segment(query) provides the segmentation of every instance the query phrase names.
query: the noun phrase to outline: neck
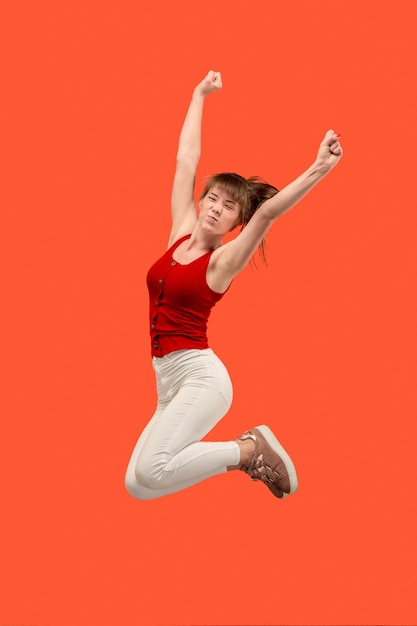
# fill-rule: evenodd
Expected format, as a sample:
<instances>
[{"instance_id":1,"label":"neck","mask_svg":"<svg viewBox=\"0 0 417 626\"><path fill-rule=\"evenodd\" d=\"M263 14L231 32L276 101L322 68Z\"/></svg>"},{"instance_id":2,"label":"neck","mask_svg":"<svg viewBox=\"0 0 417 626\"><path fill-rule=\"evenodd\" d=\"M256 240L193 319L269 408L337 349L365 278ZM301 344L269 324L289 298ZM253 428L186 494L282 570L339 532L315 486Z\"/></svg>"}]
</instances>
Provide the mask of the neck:
<instances>
[{"instance_id":1,"label":"neck","mask_svg":"<svg viewBox=\"0 0 417 626\"><path fill-rule=\"evenodd\" d=\"M194 247L206 251L210 251L214 250L222 245L222 240L221 236L217 235L212 235L202 230L197 223L197 225L191 235L190 239L188 241L188 248Z\"/></svg>"}]
</instances>

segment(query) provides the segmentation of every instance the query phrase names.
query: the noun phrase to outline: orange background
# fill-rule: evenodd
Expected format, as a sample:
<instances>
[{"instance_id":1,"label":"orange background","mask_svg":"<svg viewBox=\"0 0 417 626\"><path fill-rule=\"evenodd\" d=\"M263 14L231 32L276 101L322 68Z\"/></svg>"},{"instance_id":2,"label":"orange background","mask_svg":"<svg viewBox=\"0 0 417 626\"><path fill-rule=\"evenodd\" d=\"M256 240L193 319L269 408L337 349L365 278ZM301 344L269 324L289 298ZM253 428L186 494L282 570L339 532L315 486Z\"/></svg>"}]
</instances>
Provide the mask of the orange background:
<instances>
[{"instance_id":1,"label":"orange background","mask_svg":"<svg viewBox=\"0 0 417 626\"><path fill-rule=\"evenodd\" d=\"M278 0L143 3L127 0L74 2L10 2L2 8L1 195L3 338L1 469L1 581L0 624L19 626L133 626L211 624L416 624L416 296L416 130L414 2ZM257 173L281 188L312 162L324 131L334 127L342 136L345 155L338 168L294 210L278 221L268 240L269 268L246 269L213 313L209 334L211 345L231 370L236 399L229 414L210 437L230 440L250 425L270 422L295 459L300 478L300 492L283 503L239 473L217 477L179 494L150 502L135 502L124 489L124 473L133 445L154 409L155 391L148 350L146 269L165 248L169 229L169 202L178 136L193 87L210 69L221 70L225 89L207 102L198 190L204 175L230 168L248 176Z\"/></svg>"}]
</instances>

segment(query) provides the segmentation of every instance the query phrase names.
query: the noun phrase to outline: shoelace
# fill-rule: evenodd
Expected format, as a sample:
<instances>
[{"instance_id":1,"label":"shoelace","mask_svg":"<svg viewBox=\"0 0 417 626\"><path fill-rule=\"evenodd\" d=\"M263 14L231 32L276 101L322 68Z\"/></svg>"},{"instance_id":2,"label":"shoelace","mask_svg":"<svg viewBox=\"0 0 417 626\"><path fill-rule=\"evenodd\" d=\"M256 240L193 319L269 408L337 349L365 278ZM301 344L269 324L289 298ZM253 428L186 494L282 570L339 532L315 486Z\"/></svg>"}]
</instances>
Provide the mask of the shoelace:
<instances>
[{"instance_id":1,"label":"shoelace","mask_svg":"<svg viewBox=\"0 0 417 626\"><path fill-rule=\"evenodd\" d=\"M251 462L250 466L242 466L241 469L247 473L252 480L260 480L264 483L269 483L273 484L278 483L275 477L280 478L280 474L269 466L264 463L263 458L263 454L261 454Z\"/></svg>"}]
</instances>

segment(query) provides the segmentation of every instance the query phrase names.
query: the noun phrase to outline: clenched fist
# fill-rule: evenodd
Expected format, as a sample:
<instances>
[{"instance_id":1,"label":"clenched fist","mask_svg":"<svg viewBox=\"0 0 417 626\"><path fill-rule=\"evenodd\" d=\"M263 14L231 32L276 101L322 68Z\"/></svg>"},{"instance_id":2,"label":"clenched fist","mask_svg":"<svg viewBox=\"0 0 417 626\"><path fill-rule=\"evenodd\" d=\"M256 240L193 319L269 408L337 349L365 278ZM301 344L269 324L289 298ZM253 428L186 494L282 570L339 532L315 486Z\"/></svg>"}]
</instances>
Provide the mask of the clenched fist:
<instances>
[{"instance_id":1,"label":"clenched fist","mask_svg":"<svg viewBox=\"0 0 417 626\"><path fill-rule=\"evenodd\" d=\"M199 84L195 89L204 97L222 88L222 80L220 72L216 72L211 70L203 80Z\"/></svg>"},{"instance_id":2,"label":"clenched fist","mask_svg":"<svg viewBox=\"0 0 417 626\"><path fill-rule=\"evenodd\" d=\"M329 130L325 135L320 145L317 155L317 160L329 170L336 166L340 159L343 155L343 151L339 141L340 136L332 130Z\"/></svg>"}]
</instances>

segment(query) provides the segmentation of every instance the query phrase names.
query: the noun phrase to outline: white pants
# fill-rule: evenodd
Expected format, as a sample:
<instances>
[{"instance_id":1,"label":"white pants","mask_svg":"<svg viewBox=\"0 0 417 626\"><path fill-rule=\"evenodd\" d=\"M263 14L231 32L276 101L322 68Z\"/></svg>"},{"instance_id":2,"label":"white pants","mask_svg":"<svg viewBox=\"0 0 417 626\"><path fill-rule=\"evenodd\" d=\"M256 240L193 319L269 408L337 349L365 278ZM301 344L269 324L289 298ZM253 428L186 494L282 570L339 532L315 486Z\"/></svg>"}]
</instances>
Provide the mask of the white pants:
<instances>
[{"instance_id":1,"label":"white pants","mask_svg":"<svg viewBox=\"0 0 417 626\"><path fill-rule=\"evenodd\" d=\"M125 482L127 490L133 497L143 500L153 499L184 489L210 477L227 471L227 467L239 465L240 456L239 446L234 441L214 443L200 441L227 412L231 404L233 393L229 375L224 365L211 349L201 350L192 349L176 351L160 358L155 356L152 362L156 377L158 402L155 414L145 428L135 447L127 469Z\"/></svg>"}]
</instances>

